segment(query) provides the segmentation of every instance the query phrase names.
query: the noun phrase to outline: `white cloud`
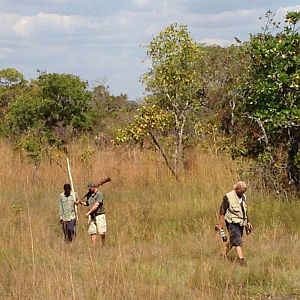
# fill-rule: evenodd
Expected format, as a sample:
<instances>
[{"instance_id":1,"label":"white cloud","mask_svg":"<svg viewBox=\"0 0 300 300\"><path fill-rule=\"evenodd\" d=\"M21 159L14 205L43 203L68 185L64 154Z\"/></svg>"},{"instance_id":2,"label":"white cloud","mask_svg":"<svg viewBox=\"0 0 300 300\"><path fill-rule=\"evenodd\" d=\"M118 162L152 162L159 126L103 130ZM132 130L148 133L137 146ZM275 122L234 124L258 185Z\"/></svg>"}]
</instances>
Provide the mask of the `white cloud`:
<instances>
[{"instance_id":1,"label":"white cloud","mask_svg":"<svg viewBox=\"0 0 300 300\"><path fill-rule=\"evenodd\" d=\"M143 64L139 63L145 56L145 49L138 47L149 42L151 38L168 25L174 22L186 24L194 39L198 42L225 46L234 42L234 35L243 40L248 39L248 34L260 29L259 17L264 15L271 6L264 8L249 4L250 1L230 0L230 4L209 4L215 1L189 0L139 0L121 1L113 0L106 2L87 0L49 0L45 1L23 0L5 1L10 9L2 9L0 16L3 26L0 32L0 57L4 65L10 65L24 71L34 73L37 68L51 72L68 72L77 74L85 79L92 79L105 76L111 81L115 93L119 90L133 94L140 75L149 67L149 61ZM272 7L278 17L283 18L287 11L294 10L300 10L300 5L292 6L281 6L277 4ZM114 9L111 4L117 5ZM210 6L211 9L204 9Z\"/></svg>"},{"instance_id":2,"label":"white cloud","mask_svg":"<svg viewBox=\"0 0 300 300\"><path fill-rule=\"evenodd\" d=\"M0 13L0 17L2 25L3 24L5 24L6 25L1 27L0 36L3 35L7 34L11 34L12 33L12 29L14 25L17 21L20 16L19 16L16 14L4 13Z\"/></svg>"},{"instance_id":3,"label":"white cloud","mask_svg":"<svg viewBox=\"0 0 300 300\"><path fill-rule=\"evenodd\" d=\"M206 29L221 28L220 31L224 30L227 28L238 27L253 24L260 14L257 10L247 10L227 11L217 14L205 14L194 12L187 12L183 15L175 6L168 9L159 10L155 9L143 11L128 10L117 12L114 14L102 17L88 17L76 15L63 15L41 12L35 15L29 16L22 16L5 14L6 24L10 24L9 28L13 28L13 33L37 43L40 38L44 42L46 35L54 44L56 39L59 41L61 37L66 36L79 41L81 36L86 40L89 36L91 40L101 39L107 41L114 41L122 43L131 43L135 42L138 45L148 40L152 35L156 34L166 26L175 21L186 24L195 31L201 32ZM136 0L139 1L151 1L149 0Z\"/></svg>"},{"instance_id":4,"label":"white cloud","mask_svg":"<svg viewBox=\"0 0 300 300\"><path fill-rule=\"evenodd\" d=\"M214 14L192 13L190 13L188 17L189 23L195 24L208 28L217 28L220 30L230 27L239 27L255 23L257 23L258 17L265 11L262 9L239 9L241 10L226 11Z\"/></svg>"},{"instance_id":5,"label":"white cloud","mask_svg":"<svg viewBox=\"0 0 300 300\"><path fill-rule=\"evenodd\" d=\"M211 45L228 46L230 44L232 44L232 41L231 40L221 39L205 38L204 38L200 40L200 43L203 43L207 45Z\"/></svg>"},{"instance_id":6,"label":"white cloud","mask_svg":"<svg viewBox=\"0 0 300 300\"><path fill-rule=\"evenodd\" d=\"M297 5L293 6L288 6L284 7L280 6L277 10L276 13L276 17L280 19L284 19L287 13L287 12L294 11L300 11L300 5Z\"/></svg>"},{"instance_id":7,"label":"white cloud","mask_svg":"<svg viewBox=\"0 0 300 300\"><path fill-rule=\"evenodd\" d=\"M5 59L5 57L6 57L12 53L13 51L12 49L4 47L1 47L0 50L0 58Z\"/></svg>"},{"instance_id":8,"label":"white cloud","mask_svg":"<svg viewBox=\"0 0 300 300\"><path fill-rule=\"evenodd\" d=\"M73 3L74 5L75 0L46 0L51 3L51 2L56 4L60 4Z\"/></svg>"},{"instance_id":9,"label":"white cloud","mask_svg":"<svg viewBox=\"0 0 300 300\"><path fill-rule=\"evenodd\" d=\"M15 33L25 37L30 37L32 34L45 31L55 31L61 34L62 33L68 31L73 28L79 26L82 22L81 17L75 16L70 16L54 14L42 13L42 12L38 14L31 16L22 16L13 26Z\"/></svg>"},{"instance_id":10,"label":"white cloud","mask_svg":"<svg viewBox=\"0 0 300 300\"><path fill-rule=\"evenodd\" d=\"M142 6L153 4L154 1L152 0L134 0L133 2L135 5Z\"/></svg>"},{"instance_id":11,"label":"white cloud","mask_svg":"<svg viewBox=\"0 0 300 300\"><path fill-rule=\"evenodd\" d=\"M30 18L28 17L23 17L14 25L14 29L15 33L25 36L29 36L30 32Z\"/></svg>"}]
</instances>

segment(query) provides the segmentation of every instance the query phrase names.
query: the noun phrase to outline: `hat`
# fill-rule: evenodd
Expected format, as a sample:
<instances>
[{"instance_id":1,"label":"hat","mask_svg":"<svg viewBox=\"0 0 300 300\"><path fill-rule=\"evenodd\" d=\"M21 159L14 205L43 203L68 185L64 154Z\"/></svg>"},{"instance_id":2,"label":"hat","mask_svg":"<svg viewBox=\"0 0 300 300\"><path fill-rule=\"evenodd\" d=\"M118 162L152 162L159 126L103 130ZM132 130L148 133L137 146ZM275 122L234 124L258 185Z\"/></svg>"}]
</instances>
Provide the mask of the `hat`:
<instances>
[{"instance_id":1,"label":"hat","mask_svg":"<svg viewBox=\"0 0 300 300\"><path fill-rule=\"evenodd\" d=\"M93 182L89 182L88 184L88 188L95 187L96 187L96 184Z\"/></svg>"}]
</instances>

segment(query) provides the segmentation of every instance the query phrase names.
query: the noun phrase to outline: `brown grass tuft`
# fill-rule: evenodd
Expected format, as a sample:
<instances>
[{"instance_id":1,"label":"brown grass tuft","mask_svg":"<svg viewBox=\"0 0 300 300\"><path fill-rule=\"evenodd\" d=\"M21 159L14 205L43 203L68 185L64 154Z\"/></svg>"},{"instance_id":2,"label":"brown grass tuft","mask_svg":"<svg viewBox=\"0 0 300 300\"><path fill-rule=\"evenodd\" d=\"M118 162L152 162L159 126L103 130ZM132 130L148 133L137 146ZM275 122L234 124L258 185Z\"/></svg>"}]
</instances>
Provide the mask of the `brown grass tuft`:
<instances>
[{"instance_id":1,"label":"brown grass tuft","mask_svg":"<svg viewBox=\"0 0 300 300\"><path fill-rule=\"evenodd\" d=\"M23 161L4 142L0 146L1 155L0 200L1 217L0 222L0 299L274 299L284 297L295 300L300 294L300 260L299 256L300 240L299 235L300 225L299 202L282 202L263 192L249 189L248 194L251 215L255 228L253 234L245 238L245 253L249 267L241 268L233 262L225 262L221 257L222 243L214 228L217 213L223 194L231 189L238 177L236 164L225 157L208 155L195 151L189 154L189 170L179 182L175 181L154 153L103 151L95 154L92 161L82 163L79 158L80 149L74 148L70 157L75 187L81 196L85 193L87 182L109 175L114 181L105 186L107 217L109 229L106 247L92 249L86 231L85 209L79 208L78 239L71 245L64 245L57 213L57 197L68 178L66 168L59 167L55 161L42 163L38 171ZM60 158L59 163L65 167L65 158ZM87 168L87 163L92 164L92 168Z\"/></svg>"}]
</instances>

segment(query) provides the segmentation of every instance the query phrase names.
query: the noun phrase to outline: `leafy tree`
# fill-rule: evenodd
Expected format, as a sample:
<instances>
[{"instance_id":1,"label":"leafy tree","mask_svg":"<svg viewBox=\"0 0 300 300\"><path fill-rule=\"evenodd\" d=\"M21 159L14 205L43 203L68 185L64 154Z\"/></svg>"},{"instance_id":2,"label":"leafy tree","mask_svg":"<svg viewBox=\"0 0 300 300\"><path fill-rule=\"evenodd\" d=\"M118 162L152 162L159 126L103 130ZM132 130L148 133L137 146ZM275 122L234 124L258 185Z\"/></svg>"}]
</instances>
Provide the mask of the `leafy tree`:
<instances>
[{"instance_id":1,"label":"leafy tree","mask_svg":"<svg viewBox=\"0 0 300 300\"><path fill-rule=\"evenodd\" d=\"M206 114L202 118L202 122L208 121L214 123L219 128L221 132L228 136L233 134L236 118L236 109L241 98L238 88L238 84L243 82L249 62L249 55L246 53L243 45L236 46L232 45L228 47L214 46L206 46L202 48L203 56L198 62L197 70L201 76L203 83L203 89L204 97L202 102L203 110Z\"/></svg>"},{"instance_id":2,"label":"leafy tree","mask_svg":"<svg viewBox=\"0 0 300 300\"><path fill-rule=\"evenodd\" d=\"M167 166L174 176L177 176L173 167L168 158L168 154L163 146L163 141L159 138L161 133L168 132L172 126L174 121L172 114L154 104L152 105L145 105L138 109L139 114L135 116L133 121L129 125L124 128L119 130L118 134L115 140L116 144L133 142L134 143L143 143L146 139L150 140L153 144L159 151L163 158ZM162 138L165 139L165 136Z\"/></svg>"},{"instance_id":3,"label":"leafy tree","mask_svg":"<svg viewBox=\"0 0 300 300\"><path fill-rule=\"evenodd\" d=\"M8 68L0 70L0 117L3 117L6 112L8 106L11 101L18 95L24 92L24 90L26 87L26 81L24 78L23 74L16 70L16 69L11 68Z\"/></svg>"},{"instance_id":4,"label":"leafy tree","mask_svg":"<svg viewBox=\"0 0 300 300\"><path fill-rule=\"evenodd\" d=\"M271 12L267 12L267 17L269 21L262 34L252 35L249 44L249 53L251 58L247 82L242 87L244 98L241 108L244 112L244 117L251 121L248 125L250 130L246 140L247 142L248 154L253 154L259 157L265 163L274 170L276 166L280 169L283 167L288 170L289 180L299 186L300 167L298 163L300 136L300 92L299 88L300 80L300 37L297 25L300 19L300 13L296 12L291 12L286 15L286 24L283 29L278 31L278 24L273 20ZM277 31L274 33L271 31L274 26ZM286 159L282 159L285 155Z\"/></svg>"},{"instance_id":5,"label":"leafy tree","mask_svg":"<svg viewBox=\"0 0 300 300\"><path fill-rule=\"evenodd\" d=\"M122 94L115 96L111 94L108 87L102 84L96 86L92 89L91 110L92 121L93 125L93 133L95 136L96 145L105 147L109 145L111 141L116 134L117 128L121 126L125 126L132 118L138 106L137 102L129 101L129 100L126 94Z\"/></svg>"},{"instance_id":6,"label":"leafy tree","mask_svg":"<svg viewBox=\"0 0 300 300\"><path fill-rule=\"evenodd\" d=\"M54 147L58 147L66 150L65 146L71 137L78 135L79 133L89 129L91 125L90 119L89 102L91 98L91 94L87 89L87 83L81 80L77 76L66 74L50 74L42 73L35 81L31 82L30 88L26 90L9 103L8 110L5 116L2 128L4 128L5 134L14 140L18 136L18 145L22 148L26 150L30 157L33 157L36 164L41 157L41 151L46 150L50 151Z\"/></svg>"},{"instance_id":7,"label":"leafy tree","mask_svg":"<svg viewBox=\"0 0 300 300\"><path fill-rule=\"evenodd\" d=\"M20 72L15 69L11 68L8 68L0 70L0 85L5 87L9 87L11 86L20 84L24 82L24 76Z\"/></svg>"},{"instance_id":8,"label":"leafy tree","mask_svg":"<svg viewBox=\"0 0 300 300\"><path fill-rule=\"evenodd\" d=\"M149 136L157 148L163 149L164 145L162 144L157 145L153 139L153 131L148 130L155 128L158 135L161 127L153 123L153 127L147 123L149 118L152 120L166 115L172 117L172 129L169 130L169 134L174 137L172 154L174 161L173 165L167 158L169 168L172 169L172 173L177 177L180 171L183 167L184 149L184 140L186 136L186 128L187 122L196 109L200 108L201 100L198 93L201 88L201 82L195 67L196 61L201 54L199 46L194 42L189 33L186 26L174 23L167 27L156 36L150 43L147 48L147 55L152 60L152 65L149 72L145 73L142 80L145 85L148 95L145 99L145 107L142 111L155 114L153 115L140 113L141 121L134 120L138 123L145 121L145 124L133 128L144 130L144 134L139 135L141 139ZM124 134L124 130L120 133Z\"/></svg>"},{"instance_id":9,"label":"leafy tree","mask_svg":"<svg viewBox=\"0 0 300 300\"><path fill-rule=\"evenodd\" d=\"M39 87L41 96L45 104L41 110L42 118L45 122L45 126L50 129L57 128L65 128L70 127L74 133L81 130L86 129L90 126L88 113L89 103L92 94L87 89L88 85L86 81L81 81L79 77L71 74L58 74L54 73L52 74L41 74L36 81L37 86Z\"/></svg>"}]
</instances>

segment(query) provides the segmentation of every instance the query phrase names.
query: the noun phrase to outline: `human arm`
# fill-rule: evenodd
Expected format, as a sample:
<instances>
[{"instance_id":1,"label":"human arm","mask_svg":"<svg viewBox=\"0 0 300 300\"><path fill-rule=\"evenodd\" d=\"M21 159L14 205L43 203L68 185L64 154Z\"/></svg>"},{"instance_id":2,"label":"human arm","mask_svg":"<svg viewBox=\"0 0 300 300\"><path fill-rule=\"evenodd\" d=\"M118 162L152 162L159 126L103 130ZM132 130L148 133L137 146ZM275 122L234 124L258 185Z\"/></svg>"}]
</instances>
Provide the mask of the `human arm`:
<instances>
[{"instance_id":1,"label":"human arm","mask_svg":"<svg viewBox=\"0 0 300 300\"><path fill-rule=\"evenodd\" d=\"M224 228L225 224L225 216L223 215L219 215L219 223L217 225L217 229L220 230L223 228Z\"/></svg>"},{"instance_id":2,"label":"human arm","mask_svg":"<svg viewBox=\"0 0 300 300\"><path fill-rule=\"evenodd\" d=\"M92 215L93 213L97 213L97 212L103 205L104 198L103 197L102 193L98 192L94 195L94 201L90 204L92 204L92 206L88 212L87 212L86 216Z\"/></svg>"},{"instance_id":3,"label":"human arm","mask_svg":"<svg viewBox=\"0 0 300 300\"><path fill-rule=\"evenodd\" d=\"M248 212L247 214L247 221L246 230L246 234L250 234L252 232L253 228L252 222L251 224L248 216Z\"/></svg>"},{"instance_id":4,"label":"human arm","mask_svg":"<svg viewBox=\"0 0 300 300\"><path fill-rule=\"evenodd\" d=\"M73 192L72 196L73 195L74 196L73 200L75 205L77 206L79 203L78 204L79 198L77 192Z\"/></svg>"},{"instance_id":5,"label":"human arm","mask_svg":"<svg viewBox=\"0 0 300 300\"><path fill-rule=\"evenodd\" d=\"M78 205L87 206L89 205L86 199L85 201L85 197L86 198L88 199L91 194L91 193L89 190L84 196L79 199L77 199L76 204Z\"/></svg>"},{"instance_id":6,"label":"human arm","mask_svg":"<svg viewBox=\"0 0 300 300\"><path fill-rule=\"evenodd\" d=\"M63 207L62 203L61 196L59 196L58 203L59 217L60 222L62 223L63 219Z\"/></svg>"},{"instance_id":7,"label":"human arm","mask_svg":"<svg viewBox=\"0 0 300 300\"><path fill-rule=\"evenodd\" d=\"M77 199L76 202L77 205L88 206L88 205L87 201L82 200L86 197L86 195L80 199Z\"/></svg>"},{"instance_id":8,"label":"human arm","mask_svg":"<svg viewBox=\"0 0 300 300\"><path fill-rule=\"evenodd\" d=\"M220 229L224 228L225 224L225 216L226 212L229 207L229 201L227 196L225 195L221 204L219 212L219 216L218 221L220 222L216 225L216 229L220 230Z\"/></svg>"},{"instance_id":9,"label":"human arm","mask_svg":"<svg viewBox=\"0 0 300 300\"><path fill-rule=\"evenodd\" d=\"M248 211L247 212L246 216L247 220L247 225L245 226L246 232L246 234L250 234L251 233L253 229L253 225L251 224ZM245 204L246 199L246 195L244 193L243 196L243 200Z\"/></svg>"},{"instance_id":10,"label":"human arm","mask_svg":"<svg viewBox=\"0 0 300 300\"><path fill-rule=\"evenodd\" d=\"M93 213L93 212L97 210L100 205L100 202L95 202L91 208L86 214L86 218L87 217Z\"/></svg>"}]
</instances>

